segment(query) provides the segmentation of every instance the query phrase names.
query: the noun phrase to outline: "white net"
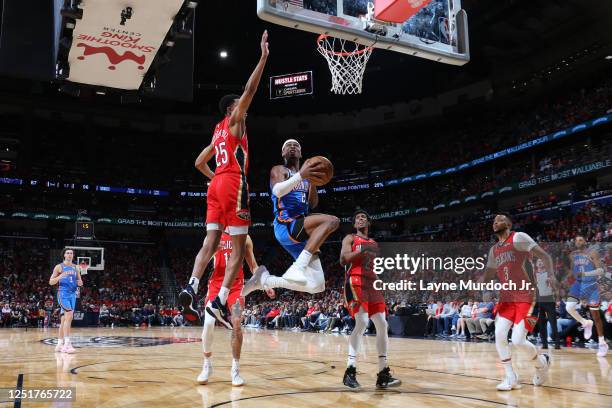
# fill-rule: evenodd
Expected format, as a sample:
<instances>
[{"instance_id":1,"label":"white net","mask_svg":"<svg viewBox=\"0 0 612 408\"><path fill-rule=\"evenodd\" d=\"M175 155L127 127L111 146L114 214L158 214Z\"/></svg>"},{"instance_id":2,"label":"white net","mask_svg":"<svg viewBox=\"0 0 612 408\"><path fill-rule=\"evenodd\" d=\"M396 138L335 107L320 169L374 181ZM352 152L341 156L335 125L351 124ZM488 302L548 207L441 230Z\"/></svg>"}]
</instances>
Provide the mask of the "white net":
<instances>
[{"instance_id":1,"label":"white net","mask_svg":"<svg viewBox=\"0 0 612 408\"><path fill-rule=\"evenodd\" d=\"M362 90L363 77L367 63L371 55L373 47L367 46L346 40L325 35L321 35L318 39L318 51L324 56L328 63L332 78L332 86L331 91L337 94L360 94Z\"/></svg>"}]
</instances>

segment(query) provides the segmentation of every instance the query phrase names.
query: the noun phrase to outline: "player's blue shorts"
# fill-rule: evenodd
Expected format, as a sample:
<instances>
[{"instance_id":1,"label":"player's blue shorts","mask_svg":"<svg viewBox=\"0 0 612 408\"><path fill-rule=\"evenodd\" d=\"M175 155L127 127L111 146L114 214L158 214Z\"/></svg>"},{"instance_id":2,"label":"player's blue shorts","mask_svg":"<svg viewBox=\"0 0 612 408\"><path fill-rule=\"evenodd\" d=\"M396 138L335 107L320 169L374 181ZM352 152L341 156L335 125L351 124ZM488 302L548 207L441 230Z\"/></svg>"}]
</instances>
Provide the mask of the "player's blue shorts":
<instances>
[{"instance_id":1,"label":"player's blue shorts","mask_svg":"<svg viewBox=\"0 0 612 408\"><path fill-rule=\"evenodd\" d=\"M587 300L589 306L600 306L600 300L599 289L597 281L577 281L573 283L569 291L568 296L574 298L578 300Z\"/></svg>"},{"instance_id":2,"label":"player's blue shorts","mask_svg":"<svg viewBox=\"0 0 612 408\"><path fill-rule=\"evenodd\" d=\"M76 305L76 293L63 291L58 291L57 297L58 303L61 309L61 315L65 312L69 312L74 310Z\"/></svg>"},{"instance_id":3,"label":"player's blue shorts","mask_svg":"<svg viewBox=\"0 0 612 408\"><path fill-rule=\"evenodd\" d=\"M304 217L293 219L292 217L285 220L274 219L274 231L276 239L283 247L286 250L292 255L294 259L297 259L301 252L304 250L308 236L304 228Z\"/></svg>"}]
</instances>

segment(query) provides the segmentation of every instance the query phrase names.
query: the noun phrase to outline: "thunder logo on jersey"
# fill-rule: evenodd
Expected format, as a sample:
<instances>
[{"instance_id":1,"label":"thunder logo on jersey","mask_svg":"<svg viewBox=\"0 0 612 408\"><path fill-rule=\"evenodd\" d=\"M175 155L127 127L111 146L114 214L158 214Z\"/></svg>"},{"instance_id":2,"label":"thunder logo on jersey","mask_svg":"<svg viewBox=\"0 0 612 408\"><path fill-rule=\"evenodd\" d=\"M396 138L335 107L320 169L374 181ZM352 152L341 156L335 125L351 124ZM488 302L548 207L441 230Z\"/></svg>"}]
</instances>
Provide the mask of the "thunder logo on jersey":
<instances>
[{"instance_id":1,"label":"thunder logo on jersey","mask_svg":"<svg viewBox=\"0 0 612 408\"><path fill-rule=\"evenodd\" d=\"M586 272L590 272L596 269L594 264L591 258L588 254L582 253L574 253L573 258L573 272L576 276L580 273ZM579 277L583 280L588 277Z\"/></svg>"},{"instance_id":2,"label":"thunder logo on jersey","mask_svg":"<svg viewBox=\"0 0 612 408\"><path fill-rule=\"evenodd\" d=\"M309 180L303 180L298 184L287 194L279 199L273 194L271 195L273 203L275 218L284 220L301 216L305 216L308 212L308 204ZM288 169L289 177L292 177L295 173Z\"/></svg>"},{"instance_id":3,"label":"thunder logo on jersey","mask_svg":"<svg viewBox=\"0 0 612 408\"><path fill-rule=\"evenodd\" d=\"M62 263L61 265L62 269L62 273L66 273L67 276L59 281L59 289L63 291L75 292L77 288L77 274L76 267L72 265L66 265Z\"/></svg>"}]
</instances>

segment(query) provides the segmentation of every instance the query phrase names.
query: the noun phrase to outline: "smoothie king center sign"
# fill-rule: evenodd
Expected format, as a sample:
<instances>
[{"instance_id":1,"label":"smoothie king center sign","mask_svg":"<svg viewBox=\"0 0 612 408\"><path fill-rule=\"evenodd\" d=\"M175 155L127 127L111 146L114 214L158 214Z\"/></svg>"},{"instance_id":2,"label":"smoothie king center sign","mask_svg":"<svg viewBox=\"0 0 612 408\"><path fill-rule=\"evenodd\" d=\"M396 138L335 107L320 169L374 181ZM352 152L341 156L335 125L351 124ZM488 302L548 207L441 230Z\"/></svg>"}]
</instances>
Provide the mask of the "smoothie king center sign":
<instances>
[{"instance_id":1,"label":"smoothie king center sign","mask_svg":"<svg viewBox=\"0 0 612 408\"><path fill-rule=\"evenodd\" d=\"M83 10L83 18L77 21L73 34L73 40L69 55L70 73L68 80L79 83L130 90L139 89L143 79L184 1L182 0L84 0L80 6Z\"/></svg>"}]
</instances>

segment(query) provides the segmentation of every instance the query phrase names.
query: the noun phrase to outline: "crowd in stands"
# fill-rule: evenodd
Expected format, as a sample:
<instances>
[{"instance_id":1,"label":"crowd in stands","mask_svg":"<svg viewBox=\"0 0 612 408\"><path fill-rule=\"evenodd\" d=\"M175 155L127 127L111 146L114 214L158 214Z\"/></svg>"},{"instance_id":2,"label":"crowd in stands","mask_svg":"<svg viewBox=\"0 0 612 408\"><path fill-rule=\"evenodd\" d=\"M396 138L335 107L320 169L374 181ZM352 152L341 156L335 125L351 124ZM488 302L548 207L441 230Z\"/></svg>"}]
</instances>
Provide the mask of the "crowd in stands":
<instances>
[{"instance_id":1,"label":"crowd in stands","mask_svg":"<svg viewBox=\"0 0 612 408\"><path fill-rule=\"evenodd\" d=\"M362 137L371 144L362 149L356 149L347 155L345 143L327 144L328 135L308 137L312 142L304 143L304 154L326 154L335 165L337 182L372 183L386 179L415 175L425 171L440 169L467 162L490 153L563 129L606 113L612 108L612 79L596 85L553 97L547 96L544 101L527 103L517 109L474 109L477 113L471 116L464 113L457 120L439 121L433 120L419 128L393 128L376 130L378 137L373 139L369 130ZM20 165L2 173L4 177L19 177L70 183L116 185L177 191L204 190L207 182L193 167L193 160L202 146L202 139L186 139L187 145L192 145L193 157L185 157L185 149L175 150L175 136L157 139L154 149L148 148L143 155L143 147L137 137L132 138L100 132L89 135L87 130L83 128L83 140L61 140L62 132L73 134L78 132L55 128L68 125L54 123L39 124L49 133L49 138L30 148L38 149L29 153L39 159L34 167ZM276 149L259 149L251 164L249 179L252 191L268 191L269 168L280 160ZM114 162L123 169L120 179L103 161L95 160L76 161L61 158L63 154L73 158L89 143L96 144L91 150L101 157L113 157ZM105 196L97 195L92 198L100 203L90 203L91 210L104 206ZM493 182L498 178L515 179L501 171L484 183ZM64 209L76 208L69 202L80 201L75 197L68 197ZM41 202L40 208L47 209L54 202ZM44 155L52 149L57 151L57 155ZM165 163L172 163L172 171L168 172ZM388 138L394 143L377 143ZM48 156L49 164L39 161ZM323 151L317 151L317 146L325 146ZM420 142L426 133L426 143ZM163 212L164 205L160 205L158 210ZM523 166L517 166L520 173Z\"/></svg>"}]
</instances>

